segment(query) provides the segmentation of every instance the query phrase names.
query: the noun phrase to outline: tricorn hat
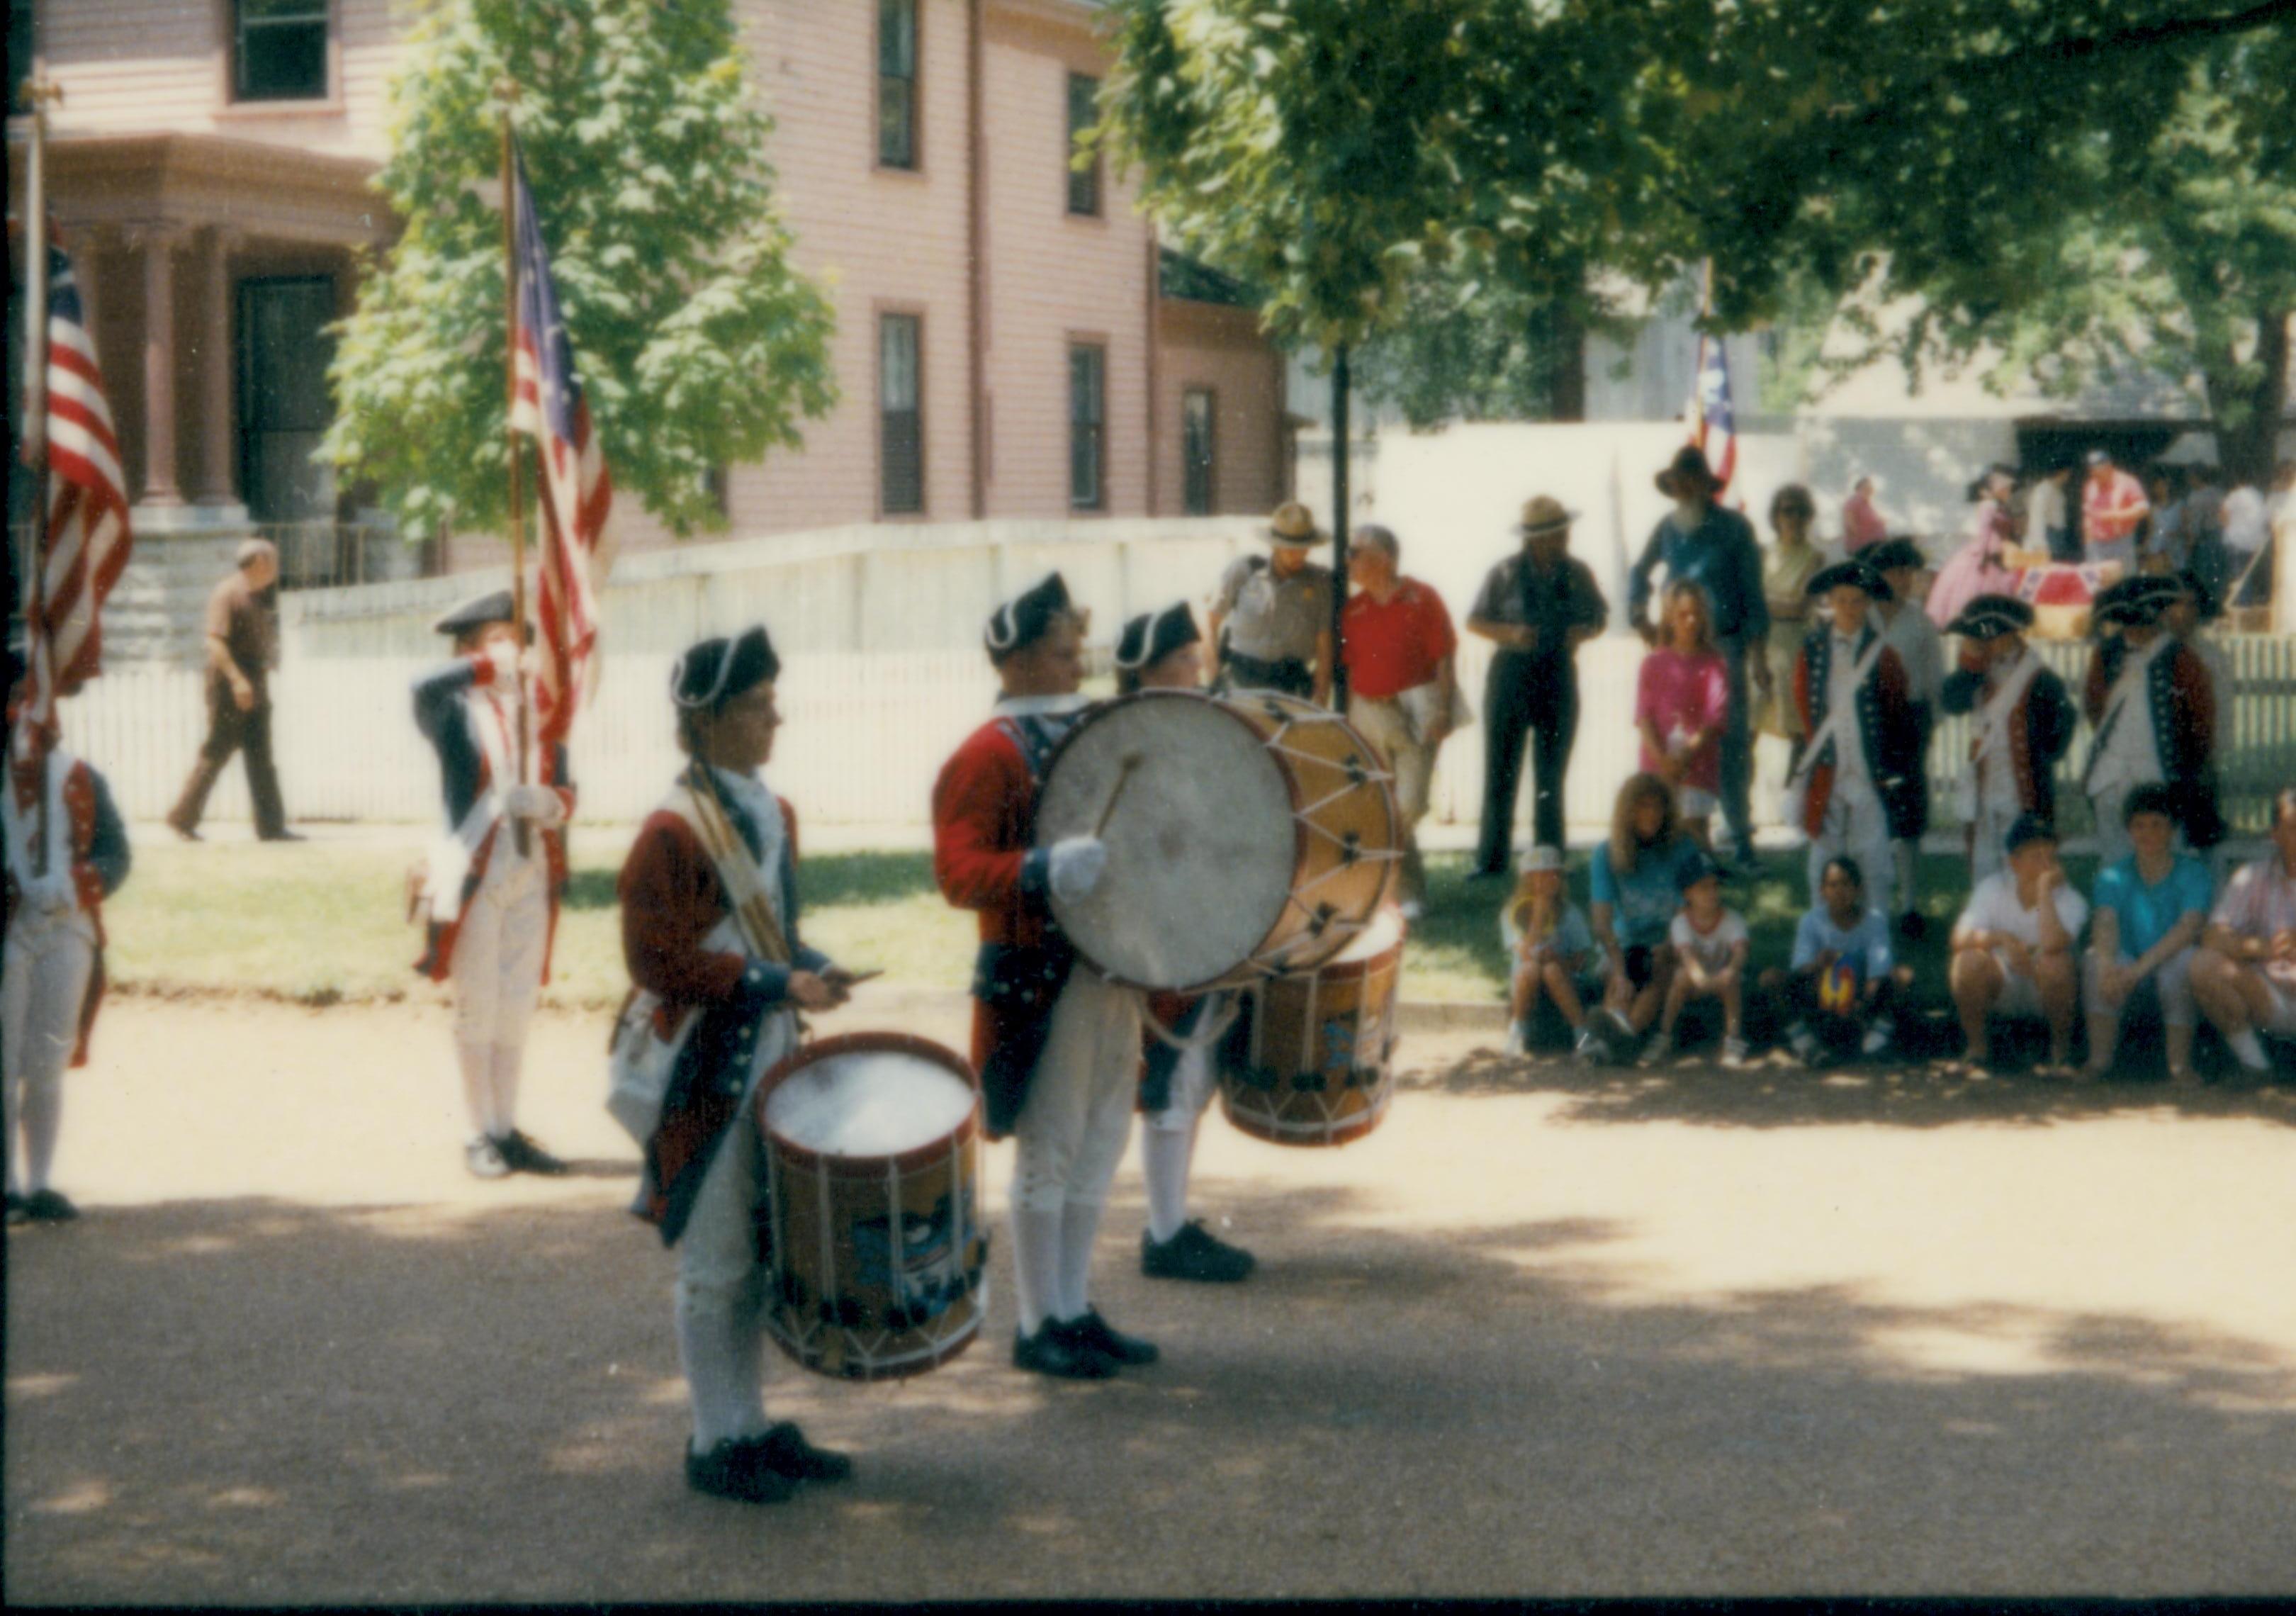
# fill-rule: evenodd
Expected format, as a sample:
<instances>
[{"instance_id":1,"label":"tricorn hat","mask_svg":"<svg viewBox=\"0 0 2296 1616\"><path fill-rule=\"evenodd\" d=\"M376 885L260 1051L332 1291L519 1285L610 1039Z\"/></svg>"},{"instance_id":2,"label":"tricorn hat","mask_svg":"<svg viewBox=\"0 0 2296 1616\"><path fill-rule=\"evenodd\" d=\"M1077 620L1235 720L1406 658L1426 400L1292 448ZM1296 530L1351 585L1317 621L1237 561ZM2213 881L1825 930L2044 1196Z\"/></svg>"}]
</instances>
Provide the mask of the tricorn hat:
<instances>
[{"instance_id":1,"label":"tricorn hat","mask_svg":"<svg viewBox=\"0 0 2296 1616\"><path fill-rule=\"evenodd\" d=\"M1311 512L1305 504L1296 501L1290 501L1279 505L1272 514L1263 536L1268 542L1282 546L1305 548L1321 544L1327 537L1316 525Z\"/></svg>"},{"instance_id":2,"label":"tricorn hat","mask_svg":"<svg viewBox=\"0 0 2296 1616\"><path fill-rule=\"evenodd\" d=\"M1678 451L1669 467L1658 473L1654 480L1659 490L1671 497L1679 497L1688 489L1710 493L1723 487L1721 480L1715 476L1702 450L1695 445L1687 445Z\"/></svg>"},{"instance_id":3,"label":"tricorn hat","mask_svg":"<svg viewBox=\"0 0 2296 1616\"><path fill-rule=\"evenodd\" d=\"M2156 587L2147 587L2143 578L2128 578L2116 583L2096 595L2092 603L2091 621L2093 627L2120 626L2147 626L2156 623L2169 599L2177 592L2173 590L2164 593Z\"/></svg>"},{"instance_id":4,"label":"tricorn hat","mask_svg":"<svg viewBox=\"0 0 2296 1616\"><path fill-rule=\"evenodd\" d=\"M1857 559L1882 572L1903 569L1922 569L1927 565L1926 558L1915 540L1908 537L1893 536L1860 552Z\"/></svg>"},{"instance_id":5,"label":"tricorn hat","mask_svg":"<svg viewBox=\"0 0 2296 1616\"><path fill-rule=\"evenodd\" d=\"M718 636L704 639L688 649L672 668L671 686L674 701L679 709L716 713L729 701L750 689L778 677L781 665L766 628L760 622L731 637Z\"/></svg>"},{"instance_id":6,"label":"tricorn hat","mask_svg":"<svg viewBox=\"0 0 2296 1616\"><path fill-rule=\"evenodd\" d=\"M1519 533L1526 538L1558 530L1567 530L1579 513L1567 508L1557 500L1545 494L1528 499L1521 508L1518 527Z\"/></svg>"},{"instance_id":7,"label":"tricorn hat","mask_svg":"<svg viewBox=\"0 0 2296 1616\"><path fill-rule=\"evenodd\" d=\"M2023 631L2032 627L2037 615L2031 606L2015 597L2000 594L1985 594L1972 598L1948 628L1948 632L1975 639L1989 639Z\"/></svg>"},{"instance_id":8,"label":"tricorn hat","mask_svg":"<svg viewBox=\"0 0 2296 1616\"><path fill-rule=\"evenodd\" d=\"M1811 597L1825 595L1837 587L1847 586L1857 588L1873 600L1888 601L1894 599L1894 593L1878 570L1860 557L1838 562L1823 569L1810 578L1806 587L1806 595Z\"/></svg>"},{"instance_id":9,"label":"tricorn hat","mask_svg":"<svg viewBox=\"0 0 2296 1616\"><path fill-rule=\"evenodd\" d=\"M1160 611L1136 616L1126 624L1115 652L1115 665L1120 669L1137 673L1162 660L1165 657L1201 639L1190 605L1183 600Z\"/></svg>"},{"instance_id":10,"label":"tricorn hat","mask_svg":"<svg viewBox=\"0 0 2296 1616\"><path fill-rule=\"evenodd\" d=\"M992 612L984 632L984 643L993 663L999 664L1040 641L1061 617L1073 611L1070 596L1062 576L1055 570Z\"/></svg>"},{"instance_id":11,"label":"tricorn hat","mask_svg":"<svg viewBox=\"0 0 2296 1616\"><path fill-rule=\"evenodd\" d=\"M456 636L498 622L510 623L516 621L513 595L510 590L502 588L465 602L436 620L432 628L440 634Z\"/></svg>"}]
</instances>

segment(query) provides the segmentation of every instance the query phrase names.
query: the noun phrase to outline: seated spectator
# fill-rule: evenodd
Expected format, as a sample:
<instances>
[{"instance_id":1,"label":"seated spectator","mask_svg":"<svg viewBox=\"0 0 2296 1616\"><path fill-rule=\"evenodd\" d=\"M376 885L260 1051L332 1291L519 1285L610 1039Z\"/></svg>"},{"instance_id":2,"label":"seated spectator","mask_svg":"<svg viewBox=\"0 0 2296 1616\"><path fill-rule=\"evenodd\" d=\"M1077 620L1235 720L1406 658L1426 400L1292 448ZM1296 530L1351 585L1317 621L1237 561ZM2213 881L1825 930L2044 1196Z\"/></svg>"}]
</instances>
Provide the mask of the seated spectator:
<instances>
[{"instance_id":1,"label":"seated spectator","mask_svg":"<svg viewBox=\"0 0 2296 1616\"><path fill-rule=\"evenodd\" d=\"M2046 1070L2061 1074L2068 1068L2078 997L2075 947L2089 908L2084 898L2069 884L2058 857L2057 837L2049 824L2029 813L2013 824L2005 841L2007 865L1977 883L1951 935L1950 990L1968 1043L1964 1070L1976 1075L1992 1063L1988 1019L1994 1014L2043 1017L2049 1029L2049 1054Z\"/></svg>"},{"instance_id":2,"label":"seated spectator","mask_svg":"<svg viewBox=\"0 0 2296 1616\"><path fill-rule=\"evenodd\" d=\"M1764 990L1783 997L1789 1048L1805 1066L1817 1070L1857 1054L1871 1058L1887 1049L1895 1033L1894 997L1912 984L1912 970L1894 963L1890 928L1882 915L1866 902L1863 872L1853 857L1840 855L1827 861L1821 876L1819 900L1798 923L1788 970L1765 972L1760 981Z\"/></svg>"},{"instance_id":3,"label":"seated spectator","mask_svg":"<svg viewBox=\"0 0 2296 1616\"><path fill-rule=\"evenodd\" d=\"M1611 835L1590 860L1590 918L1595 937L1614 965L1607 980L1602 1010L1589 1022L1597 1044L1590 1059L1623 1058L1630 1053L1660 1012L1675 965L1668 934L1681 898L1680 872L1688 861L1702 857L1694 845L1680 834L1673 795L1662 779L1639 773L1624 783L1616 800Z\"/></svg>"},{"instance_id":4,"label":"seated spectator","mask_svg":"<svg viewBox=\"0 0 2296 1616\"><path fill-rule=\"evenodd\" d=\"M2189 978L2195 947L2201 938L2212 894L2212 881L2202 861L2176 850L2172 795L2165 785L2153 784L2130 792L2124 809L2125 825L2135 852L2100 872L2094 891L2093 929L2084 979L2091 1052L2083 1076L2101 1079L2114 1064L2128 1009L2143 985L2151 982L2165 1029L2168 1067L2172 1081L2194 1081L2191 1061L2196 1013Z\"/></svg>"},{"instance_id":5,"label":"seated spectator","mask_svg":"<svg viewBox=\"0 0 2296 1616\"><path fill-rule=\"evenodd\" d=\"M1723 1064L1734 1068L1743 1065L1748 1052L1742 1034L1743 981L1751 939L1743 917L1723 903L1720 870L1709 859L1702 857L1681 867L1682 907L1671 922L1669 937L1677 966L1665 998L1657 1038L1643 1058L1647 1064L1662 1056L1672 1045L1680 1014L1691 1001L1705 998L1718 999L1724 1010Z\"/></svg>"},{"instance_id":6,"label":"seated spectator","mask_svg":"<svg viewBox=\"0 0 2296 1616\"><path fill-rule=\"evenodd\" d=\"M1587 1029L1588 1003L1600 1001L1608 972L1606 957L1595 943L1584 912L1569 899L1561 849L1540 845L1523 854L1517 888L1500 915L1502 936L1511 958L1510 1027L1506 1054L1526 1054L1531 1044L1532 1020L1542 995L1550 1001L1573 1034L1577 1052L1583 1059L1593 1059L1597 1043Z\"/></svg>"},{"instance_id":7,"label":"seated spectator","mask_svg":"<svg viewBox=\"0 0 2296 1616\"><path fill-rule=\"evenodd\" d=\"M1665 594L1664 642L1646 653L1638 673L1635 720L1642 740L1641 767L1674 788L1683 827L1702 849L1710 848L1709 824L1718 804L1720 774L1720 744L1728 709L1727 670L1711 635L1710 613L1703 589L1693 582L1670 583Z\"/></svg>"},{"instance_id":8,"label":"seated spectator","mask_svg":"<svg viewBox=\"0 0 2296 1616\"><path fill-rule=\"evenodd\" d=\"M2269 1072L2272 1063L2259 1037L2259 1031L2296 1040L2296 786L2281 789L2275 796L2270 852L2236 871L2215 908L2191 969L2191 983L2200 1008L2223 1037L2243 1069L2252 1075Z\"/></svg>"}]
</instances>

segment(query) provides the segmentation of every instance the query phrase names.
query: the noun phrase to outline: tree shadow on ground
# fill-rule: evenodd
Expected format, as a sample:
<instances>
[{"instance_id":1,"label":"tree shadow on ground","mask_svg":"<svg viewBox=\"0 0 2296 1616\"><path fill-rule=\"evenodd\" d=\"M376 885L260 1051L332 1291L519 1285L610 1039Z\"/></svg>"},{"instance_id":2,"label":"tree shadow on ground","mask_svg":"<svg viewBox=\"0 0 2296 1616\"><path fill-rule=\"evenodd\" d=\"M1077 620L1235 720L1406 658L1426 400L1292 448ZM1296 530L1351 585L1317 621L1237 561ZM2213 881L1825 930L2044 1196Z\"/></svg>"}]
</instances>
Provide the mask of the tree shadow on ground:
<instances>
[{"instance_id":1,"label":"tree shadow on ground","mask_svg":"<svg viewBox=\"0 0 2296 1616\"><path fill-rule=\"evenodd\" d=\"M254 1198L92 1210L79 1225L10 1235L6 1574L12 1599L47 1602L843 1599L1804 1591L2024 1593L2272 1590L2296 1577L2284 1505L2296 1476L2296 1364L2278 1349L2152 1317L2022 1308L1886 1306L1844 1284L1696 1297L1652 1291L1620 1223L1576 1218L1438 1229L1383 1226L1381 1203L1355 1189L1230 1177L1206 1188L1264 1266L1242 1288L1147 1282L1129 1259L1140 1210L1121 1201L1103 1227L1098 1286L1110 1317L1161 1341L1166 1361L1103 1386L1050 1382L1013 1371L1001 1226L988 1323L971 1352L935 1374L889 1386L848 1387L778 1365L768 1407L858 1456L855 1481L763 1512L693 1497L681 1483L685 1398L668 1315L672 1267L648 1231L593 1201L460 1213L437 1207L322 1208Z\"/></svg>"}]
</instances>

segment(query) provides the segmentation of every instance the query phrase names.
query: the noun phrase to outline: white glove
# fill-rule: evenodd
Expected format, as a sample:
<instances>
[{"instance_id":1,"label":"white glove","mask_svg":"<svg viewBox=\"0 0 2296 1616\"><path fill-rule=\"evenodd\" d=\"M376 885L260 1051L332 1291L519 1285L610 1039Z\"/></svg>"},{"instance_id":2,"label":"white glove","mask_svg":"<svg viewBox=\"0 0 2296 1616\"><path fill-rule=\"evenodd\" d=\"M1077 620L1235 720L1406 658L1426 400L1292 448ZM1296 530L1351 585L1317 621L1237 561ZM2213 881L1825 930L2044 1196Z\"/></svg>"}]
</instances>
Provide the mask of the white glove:
<instances>
[{"instance_id":1,"label":"white glove","mask_svg":"<svg viewBox=\"0 0 2296 1616\"><path fill-rule=\"evenodd\" d=\"M1107 865L1108 852L1106 844L1095 836L1073 836L1054 843L1049 851L1048 880L1054 894L1064 901L1076 902L1089 897L1100 883Z\"/></svg>"},{"instance_id":2,"label":"white glove","mask_svg":"<svg viewBox=\"0 0 2296 1616\"><path fill-rule=\"evenodd\" d=\"M487 644L482 659L491 666L493 682L505 688L515 690L522 663L519 649L509 642L498 639Z\"/></svg>"},{"instance_id":3,"label":"white glove","mask_svg":"<svg viewBox=\"0 0 2296 1616\"><path fill-rule=\"evenodd\" d=\"M517 784L510 787L505 795L506 809L512 816L535 822L545 828L554 828L564 821L563 801L554 788L538 784Z\"/></svg>"}]
</instances>

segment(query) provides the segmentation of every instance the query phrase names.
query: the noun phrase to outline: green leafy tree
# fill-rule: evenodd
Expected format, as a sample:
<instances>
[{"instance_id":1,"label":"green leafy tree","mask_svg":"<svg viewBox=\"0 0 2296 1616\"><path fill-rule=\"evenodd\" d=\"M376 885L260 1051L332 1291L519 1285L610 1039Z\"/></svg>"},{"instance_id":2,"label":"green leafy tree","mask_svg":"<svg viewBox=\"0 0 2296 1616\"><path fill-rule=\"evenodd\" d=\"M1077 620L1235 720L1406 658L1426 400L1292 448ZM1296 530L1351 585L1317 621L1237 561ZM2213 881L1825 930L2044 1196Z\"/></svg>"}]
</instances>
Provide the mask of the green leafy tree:
<instances>
[{"instance_id":1,"label":"green leafy tree","mask_svg":"<svg viewBox=\"0 0 2296 1616\"><path fill-rule=\"evenodd\" d=\"M788 264L791 238L779 215L763 150L772 125L749 88L727 0L447 0L422 18L393 91L392 155L375 182L406 226L398 241L367 267L330 373L338 414L319 452L352 477L372 482L410 533L497 524L506 513L504 270L499 209L498 83L514 82L519 141L594 423L619 488L682 534L724 522L703 480L713 470L800 443L800 420L826 414L837 398L827 351L833 312L823 292Z\"/></svg>"}]
</instances>

